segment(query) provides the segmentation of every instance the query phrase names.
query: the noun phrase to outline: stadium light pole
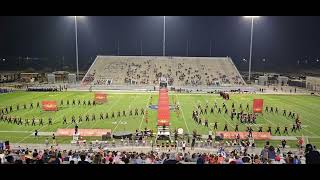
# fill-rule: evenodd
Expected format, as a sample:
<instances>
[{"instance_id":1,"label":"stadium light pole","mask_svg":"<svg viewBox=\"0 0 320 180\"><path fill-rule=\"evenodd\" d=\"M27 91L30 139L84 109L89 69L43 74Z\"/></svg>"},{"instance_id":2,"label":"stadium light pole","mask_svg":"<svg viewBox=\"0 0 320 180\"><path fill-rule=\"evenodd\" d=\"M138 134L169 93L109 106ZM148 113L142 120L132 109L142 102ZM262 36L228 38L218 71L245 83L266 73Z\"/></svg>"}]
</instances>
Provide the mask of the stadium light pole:
<instances>
[{"instance_id":1,"label":"stadium light pole","mask_svg":"<svg viewBox=\"0 0 320 180\"><path fill-rule=\"evenodd\" d=\"M187 58L189 55L189 40L187 40Z\"/></svg>"},{"instance_id":2,"label":"stadium light pole","mask_svg":"<svg viewBox=\"0 0 320 180\"><path fill-rule=\"evenodd\" d=\"M166 16L163 16L163 56L165 56L166 46L165 48L166 40L166 28L165 30L166 22Z\"/></svg>"},{"instance_id":3,"label":"stadium light pole","mask_svg":"<svg viewBox=\"0 0 320 180\"><path fill-rule=\"evenodd\" d=\"M74 16L75 33L75 38L76 54L76 66L77 70L76 81L79 81L79 70L78 55L78 32L77 23L77 19L81 16Z\"/></svg>"},{"instance_id":4,"label":"stadium light pole","mask_svg":"<svg viewBox=\"0 0 320 180\"><path fill-rule=\"evenodd\" d=\"M253 31L254 19L256 19L260 17L258 16L245 16L243 17L251 19L251 33L250 46L250 50L249 65L249 73L248 80L250 83L251 77L251 66L252 56L252 52L253 36Z\"/></svg>"},{"instance_id":5,"label":"stadium light pole","mask_svg":"<svg viewBox=\"0 0 320 180\"><path fill-rule=\"evenodd\" d=\"M212 40L210 40L210 58L212 55Z\"/></svg>"}]
</instances>

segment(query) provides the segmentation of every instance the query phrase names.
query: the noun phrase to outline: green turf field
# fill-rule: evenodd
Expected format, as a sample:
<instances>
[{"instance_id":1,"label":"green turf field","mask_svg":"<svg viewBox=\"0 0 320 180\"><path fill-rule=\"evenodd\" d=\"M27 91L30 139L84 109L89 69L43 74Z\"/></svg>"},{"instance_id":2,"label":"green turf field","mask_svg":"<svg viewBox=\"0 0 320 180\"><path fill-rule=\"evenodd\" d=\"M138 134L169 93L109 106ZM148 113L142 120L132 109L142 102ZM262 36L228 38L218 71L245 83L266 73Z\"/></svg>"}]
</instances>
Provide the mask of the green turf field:
<instances>
[{"instance_id":1,"label":"green turf field","mask_svg":"<svg viewBox=\"0 0 320 180\"><path fill-rule=\"evenodd\" d=\"M79 124L79 128L103 128L110 129L114 132L121 131L134 131L137 129L144 129L145 127L152 129L156 132L157 118L157 111L148 108L148 123L146 123L144 115L140 115L140 109L148 107L150 100L153 104L157 104L158 93L130 93L108 92L108 102L102 105L92 106L82 106L82 100L92 100L95 93L85 92L20 92L8 94L0 94L0 108L13 106L13 112L9 113L12 116L22 117L22 119L28 118L30 122L30 126L11 124L1 121L0 124L0 140L10 140L11 142L32 143L43 143L46 137L42 136L37 141L32 134L36 128L39 132L54 132L59 128L75 128L71 121L71 116L75 115L77 123L79 114L83 116L83 122ZM278 124L281 128L281 134L285 125L289 127L289 136L309 136L310 142L320 145L320 119L317 114L320 109L320 97L303 95L254 95L238 94L236 95L231 95L230 100L226 102L228 108L230 108L233 101L237 110L239 109L239 104L242 103L244 110L248 102L250 105L250 112L252 107L252 102L254 98L264 98L264 105L278 107L279 111L278 115L274 113L266 113L262 116L257 116L257 124L252 126L256 132L259 126L263 126L265 132L270 125L274 132ZM178 118L174 111L171 111L171 129L179 128L183 128L184 132L190 133L194 130L201 134L207 134L216 120L218 123L218 130L223 130L225 122L229 127L229 131L233 131L235 124L239 124L240 131L245 131L246 125L240 124L236 118L232 121L229 114L218 114L216 109L214 114L210 114L210 109L207 115L203 115L202 119L208 118L210 124L208 128L203 125L198 125L191 119L192 111L196 105L200 104L204 107L207 101L209 104L209 109L214 105L214 101L217 100L218 106L222 106L223 99L220 96L212 94L204 94L200 95L194 94L179 94L169 93L171 104L175 95L176 101L180 104L181 112ZM288 117L282 116L283 109L299 113L302 121L302 132L290 133L291 128L294 120ZM59 106L59 112L44 112L40 108L36 108L36 103L45 100L56 100L59 105L62 98L64 101L64 106ZM37 119L41 117L44 119L44 125L31 126L31 120L33 116ZM121 111L121 115L123 110L126 110L127 117L122 116L119 118L110 118L111 113ZM86 122L84 116L87 114L91 116L94 112L96 116L96 121L92 121ZM69 143L72 137L58 137L57 141L61 143ZM130 110L130 109L139 108L139 116L128 116ZM99 116L101 112L104 113L109 112L109 119L99 120ZM81 99L81 105L71 105L74 98L76 100ZM62 123L64 114L67 118L69 124L63 125ZM53 118L54 124L49 126L48 121L49 116ZM16 110L16 104L20 104L20 111ZM70 100L70 106L66 105L66 100ZM27 109L22 109L25 102L27 105ZM33 102L34 108L29 108L31 102Z\"/></svg>"}]
</instances>

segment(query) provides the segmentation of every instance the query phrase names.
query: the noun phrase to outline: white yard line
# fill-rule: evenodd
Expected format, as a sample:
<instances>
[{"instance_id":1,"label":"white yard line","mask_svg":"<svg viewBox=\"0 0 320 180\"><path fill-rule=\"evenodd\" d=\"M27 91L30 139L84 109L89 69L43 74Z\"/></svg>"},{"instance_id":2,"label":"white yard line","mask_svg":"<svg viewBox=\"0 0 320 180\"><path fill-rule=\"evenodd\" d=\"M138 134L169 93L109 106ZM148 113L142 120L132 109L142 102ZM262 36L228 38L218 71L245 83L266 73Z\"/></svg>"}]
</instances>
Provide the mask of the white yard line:
<instances>
[{"instance_id":1,"label":"white yard line","mask_svg":"<svg viewBox=\"0 0 320 180\"><path fill-rule=\"evenodd\" d=\"M315 126L320 127L320 126L312 121L310 121L307 119L303 119L303 121L306 121L314 125ZM293 102L295 101L289 101L292 103L296 105L301 106L300 104ZM315 117L316 120L318 117L317 115L314 115L310 113L309 115ZM308 109L303 106L302 107L305 109Z\"/></svg>"},{"instance_id":2,"label":"white yard line","mask_svg":"<svg viewBox=\"0 0 320 180\"><path fill-rule=\"evenodd\" d=\"M275 124L271 121L263 117L265 116L261 115L262 119L263 119L274 126L278 126ZM245 101L247 104L252 103L250 101L246 100ZM250 112L250 107L249 110Z\"/></svg>"},{"instance_id":3,"label":"white yard line","mask_svg":"<svg viewBox=\"0 0 320 180\"><path fill-rule=\"evenodd\" d=\"M225 120L226 120L229 125L231 125L232 128L235 129L235 126L228 120L227 119L226 117L225 119L225 115L222 115Z\"/></svg>"},{"instance_id":4,"label":"white yard line","mask_svg":"<svg viewBox=\"0 0 320 180\"><path fill-rule=\"evenodd\" d=\"M109 107L108 108L106 111L108 112L116 105L117 105L120 100L120 98L118 98L116 102L115 102ZM89 127L91 128L95 126L98 121L97 117L95 123L91 126Z\"/></svg>"},{"instance_id":5,"label":"white yard line","mask_svg":"<svg viewBox=\"0 0 320 180\"><path fill-rule=\"evenodd\" d=\"M263 114L261 117L266 121L273 125L273 126L277 126L277 125L263 117Z\"/></svg>"},{"instance_id":6,"label":"white yard line","mask_svg":"<svg viewBox=\"0 0 320 180\"><path fill-rule=\"evenodd\" d=\"M25 137L20 141L17 143L21 143L22 142L29 137L33 135L33 133ZM44 125L46 126L43 126L39 129L38 130L40 133L40 130L48 126L49 125ZM65 114L60 114L62 115L58 116L59 117L55 119L59 119ZM53 124L55 122L54 120ZM68 124L67 128L69 126Z\"/></svg>"},{"instance_id":7,"label":"white yard line","mask_svg":"<svg viewBox=\"0 0 320 180\"><path fill-rule=\"evenodd\" d=\"M274 126L275 126L277 125L272 122L263 117L263 116L262 114L262 118L273 125ZM304 130L308 132L313 135L317 136L318 135L304 128L301 130ZM282 118L286 120L284 121L289 121L291 125L293 123L285 117L286 118ZM247 103L249 102L247 101L246 101Z\"/></svg>"},{"instance_id":8,"label":"white yard line","mask_svg":"<svg viewBox=\"0 0 320 180\"><path fill-rule=\"evenodd\" d=\"M301 130L306 131L313 135L317 136L318 135L306 129L306 127L305 127ZM291 121L286 118L284 118L286 122L287 121L289 121L292 125L292 121ZM303 136L303 133L302 134Z\"/></svg>"},{"instance_id":9,"label":"white yard line","mask_svg":"<svg viewBox=\"0 0 320 180\"><path fill-rule=\"evenodd\" d=\"M146 112L145 112L140 122L139 128L139 132L141 130L141 126L143 121L145 117ZM151 98L152 94L151 92L150 94L147 101L146 106L147 108L148 106L148 104Z\"/></svg>"},{"instance_id":10,"label":"white yard line","mask_svg":"<svg viewBox=\"0 0 320 180\"><path fill-rule=\"evenodd\" d=\"M115 121L117 122L117 124L112 130L112 132L115 132L118 126L122 121L122 119L125 117L119 118L119 121ZM129 107L130 108L132 103L135 102L135 101L138 96L135 96L133 100L130 102ZM121 112L120 111L120 113L121 113Z\"/></svg>"},{"instance_id":11,"label":"white yard line","mask_svg":"<svg viewBox=\"0 0 320 180\"><path fill-rule=\"evenodd\" d=\"M181 109L182 116L186 127L189 135L190 132L188 126L186 122L186 120L182 109L182 105L181 107L179 100L178 103L178 104ZM178 99L177 96L178 95L174 95L176 96L176 101Z\"/></svg>"},{"instance_id":12,"label":"white yard line","mask_svg":"<svg viewBox=\"0 0 320 180\"><path fill-rule=\"evenodd\" d=\"M24 141L24 140L33 135L33 133L31 134L26 136L21 140L17 143L20 143ZM38 131L44 128L45 127L49 126L47 125L45 126L44 126L39 129L38 130Z\"/></svg>"},{"instance_id":13,"label":"white yard line","mask_svg":"<svg viewBox=\"0 0 320 180\"><path fill-rule=\"evenodd\" d=\"M0 133L33 133L33 131L0 131Z\"/></svg>"},{"instance_id":14,"label":"white yard line","mask_svg":"<svg viewBox=\"0 0 320 180\"><path fill-rule=\"evenodd\" d=\"M225 112L222 112L221 115L234 130L235 126L231 123L230 123L229 119L228 121L226 117L225 119L225 114L222 114ZM201 95L201 99L205 100L207 99L204 99ZM222 108L221 109L222 111ZM204 116L204 115L203 114L203 116Z\"/></svg>"}]
</instances>

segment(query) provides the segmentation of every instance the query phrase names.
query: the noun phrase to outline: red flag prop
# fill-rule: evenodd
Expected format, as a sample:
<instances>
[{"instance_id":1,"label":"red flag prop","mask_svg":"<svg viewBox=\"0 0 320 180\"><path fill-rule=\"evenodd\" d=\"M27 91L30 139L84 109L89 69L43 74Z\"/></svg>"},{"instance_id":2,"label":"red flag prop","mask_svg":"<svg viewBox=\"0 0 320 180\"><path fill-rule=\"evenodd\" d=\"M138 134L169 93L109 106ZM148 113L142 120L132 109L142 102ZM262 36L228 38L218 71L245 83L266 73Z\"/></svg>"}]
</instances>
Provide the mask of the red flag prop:
<instances>
[{"instance_id":1,"label":"red flag prop","mask_svg":"<svg viewBox=\"0 0 320 180\"><path fill-rule=\"evenodd\" d=\"M253 112L256 113L262 113L263 107L263 99L254 99L253 104Z\"/></svg>"},{"instance_id":2,"label":"red flag prop","mask_svg":"<svg viewBox=\"0 0 320 180\"><path fill-rule=\"evenodd\" d=\"M56 101L42 101L42 110L47 111L57 111L58 109Z\"/></svg>"},{"instance_id":3,"label":"red flag prop","mask_svg":"<svg viewBox=\"0 0 320 180\"><path fill-rule=\"evenodd\" d=\"M102 92L98 93L95 93L95 101L98 103L105 103L107 100L107 95L104 93L100 93Z\"/></svg>"}]
</instances>

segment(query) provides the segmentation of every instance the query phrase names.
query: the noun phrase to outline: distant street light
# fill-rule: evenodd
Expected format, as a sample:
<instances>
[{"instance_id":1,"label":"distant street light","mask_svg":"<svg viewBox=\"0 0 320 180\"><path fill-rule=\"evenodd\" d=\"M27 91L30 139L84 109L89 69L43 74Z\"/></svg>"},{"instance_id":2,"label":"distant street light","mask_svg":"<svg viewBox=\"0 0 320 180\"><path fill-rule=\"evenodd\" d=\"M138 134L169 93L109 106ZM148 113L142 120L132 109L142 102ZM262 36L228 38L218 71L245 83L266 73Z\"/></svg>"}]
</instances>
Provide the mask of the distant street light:
<instances>
[{"instance_id":1,"label":"distant street light","mask_svg":"<svg viewBox=\"0 0 320 180\"><path fill-rule=\"evenodd\" d=\"M248 80L250 83L251 77L251 68L252 52L252 45L253 35L253 31L254 19L256 19L260 17L258 16L243 16L246 18L250 18L251 20L251 34L250 47L250 51L249 66L249 73Z\"/></svg>"}]
</instances>

